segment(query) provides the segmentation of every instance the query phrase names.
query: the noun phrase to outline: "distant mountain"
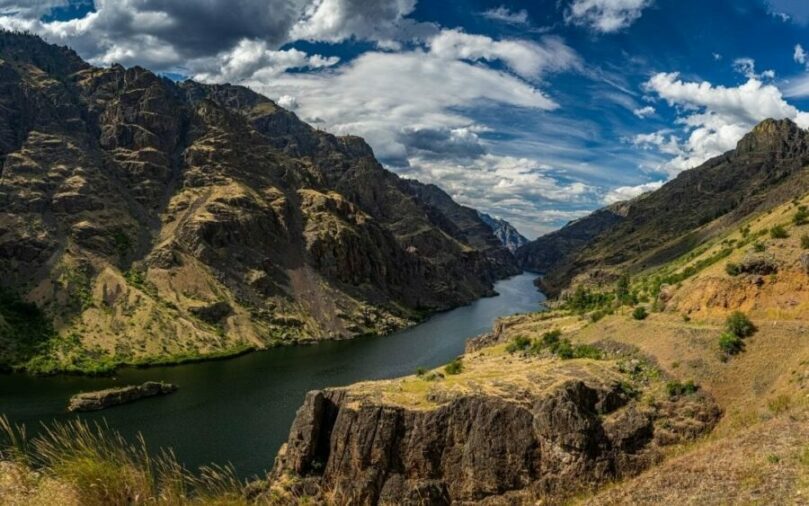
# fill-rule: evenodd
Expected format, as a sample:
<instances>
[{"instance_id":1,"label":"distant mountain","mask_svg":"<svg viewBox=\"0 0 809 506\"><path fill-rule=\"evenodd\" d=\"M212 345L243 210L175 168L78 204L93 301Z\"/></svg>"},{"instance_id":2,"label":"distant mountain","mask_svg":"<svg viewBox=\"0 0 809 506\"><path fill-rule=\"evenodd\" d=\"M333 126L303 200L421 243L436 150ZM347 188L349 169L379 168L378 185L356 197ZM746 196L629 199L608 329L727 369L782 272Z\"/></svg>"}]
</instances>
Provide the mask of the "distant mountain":
<instances>
[{"instance_id":1,"label":"distant mountain","mask_svg":"<svg viewBox=\"0 0 809 506\"><path fill-rule=\"evenodd\" d=\"M572 254L595 239L598 235L619 223L625 218L629 207L628 203L621 202L598 210L582 218L572 221L559 230L552 232L520 246L515 253L518 260L524 269L539 273L546 273L563 263Z\"/></svg>"},{"instance_id":2,"label":"distant mountain","mask_svg":"<svg viewBox=\"0 0 809 506\"><path fill-rule=\"evenodd\" d=\"M388 332L413 322L427 312L454 307L493 292L493 281L519 271L513 258L475 214L433 187L428 192L382 168L362 138L334 136L313 128L268 99L240 86L176 83L141 68L92 68L72 51L45 43L35 36L0 32L0 296L0 363L40 370L92 370L120 363L180 360L284 342ZM35 303L55 330L27 331L24 315L34 310L16 297Z\"/></svg>"},{"instance_id":3,"label":"distant mountain","mask_svg":"<svg viewBox=\"0 0 809 506\"><path fill-rule=\"evenodd\" d=\"M809 133L788 119L776 120L769 119L760 123L738 143L736 148L697 167L683 172L659 189L633 201L617 216L607 208L584 218L584 224L574 223L556 233L540 238L517 252L524 266L544 272L543 285L546 291L553 294L568 286L574 278L582 276L598 281L613 278L620 272L636 272L665 263L744 220L753 214L769 209L809 192L809 171L804 170L809 163ZM554 249L555 237L563 236L578 228L587 230L567 247Z\"/></svg>"},{"instance_id":4,"label":"distant mountain","mask_svg":"<svg viewBox=\"0 0 809 506\"><path fill-rule=\"evenodd\" d=\"M508 222L504 220L495 218L485 213L477 212L480 219L492 230L494 234L507 249L513 253L520 247L528 243L528 239L522 235Z\"/></svg>"}]
</instances>

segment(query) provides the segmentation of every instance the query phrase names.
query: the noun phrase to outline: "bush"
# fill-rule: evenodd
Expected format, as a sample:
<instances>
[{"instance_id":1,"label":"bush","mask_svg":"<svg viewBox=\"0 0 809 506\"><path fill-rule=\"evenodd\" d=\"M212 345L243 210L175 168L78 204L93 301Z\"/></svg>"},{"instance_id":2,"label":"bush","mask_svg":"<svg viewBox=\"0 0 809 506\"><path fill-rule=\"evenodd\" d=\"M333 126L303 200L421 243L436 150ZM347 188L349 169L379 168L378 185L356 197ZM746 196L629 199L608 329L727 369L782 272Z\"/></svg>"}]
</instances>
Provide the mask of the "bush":
<instances>
[{"instance_id":1,"label":"bush","mask_svg":"<svg viewBox=\"0 0 809 506\"><path fill-rule=\"evenodd\" d=\"M527 349L531 346L531 340L524 336L517 336L507 345L506 350L509 353L515 353L519 351L523 351Z\"/></svg>"},{"instance_id":2,"label":"bush","mask_svg":"<svg viewBox=\"0 0 809 506\"><path fill-rule=\"evenodd\" d=\"M416 375L420 377L425 375L427 371L428 370L424 367L417 367L415 373Z\"/></svg>"},{"instance_id":3,"label":"bush","mask_svg":"<svg viewBox=\"0 0 809 506\"><path fill-rule=\"evenodd\" d=\"M666 385L666 389L669 397L676 397L686 395L690 395L695 394L699 387L692 380L682 383L678 381L669 381Z\"/></svg>"},{"instance_id":4,"label":"bush","mask_svg":"<svg viewBox=\"0 0 809 506\"><path fill-rule=\"evenodd\" d=\"M801 236L800 240L800 244L802 249L809 249L809 234L805 234Z\"/></svg>"},{"instance_id":5,"label":"bush","mask_svg":"<svg viewBox=\"0 0 809 506\"><path fill-rule=\"evenodd\" d=\"M784 239L789 237L788 233L784 227L780 225L775 225L770 230L770 234L772 238L777 239Z\"/></svg>"},{"instance_id":6,"label":"bush","mask_svg":"<svg viewBox=\"0 0 809 506\"><path fill-rule=\"evenodd\" d=\"M646 310L643 306L639 306L634 309L632 316L635 320L643 320L647 318L648 314Z\"/></svg>"},{"instance_id":7,"label":"bush","mask_svg":"<svg viewBox=\"0 0 809 506\"><path fill-rule=\"evenodd\" d=\"M719 349L727 356L735 355L744 350L744 342L740 337L730 332L724 332L719 339Z\"/></svg>"},{"instance_id":8,"label":"bush","mask_svg":"<svg viewBox=\"0 0 809 506\"><path fill-rule=\"evenodd\" d=\"M559 341L562 334L561 330L557 329L553 329L555 330L549 331L544 333L541 339L543 345L549 347L556 345Z\"/></svg>"},{"instance_id":9,"label":"bush","mask_svg":"<svg viewBox=\"0 0 809 506\"><path fill-rule=\"evenodd\" d=\"M793 217L793 222L797 225L803 225L809 221L809 211L805 205L799 206L797 211Z\"/></svg>"},{"instance_id":10,"label":"bush","mask_svg":"<svg viewBox=\"0 0 809 506\"><path fill-rule=\"evenodd\" d=\"M599 321L605 317L607 313L607 312L602 310L598 310L591 313L590 318L591 322L595 323Z\"/></svg>"},{"instance_id":11,"label":"bush","mask_svg":"<svg viewBox=\"0 0 809 506\"><path fill-rule=\"evenodd\" d=\"M736 276L740 274L741 272L741 267L740 265L736 263L728 262L725 267L725 270L728 275L732 276Z\"/></svg>"},{"instance_id":12,"label":"bush","mask_svg":"<svg viewBox=\"0 0 809 506\"><path fill-rule=\"evenodd\" d=\"M753 244L753 251L756 252L763 252L767 249L766 248L764 244L759 242L757 242Z\"/></svg>"},{"instance_id":13,"label":"bush","mask_svg":"<svg viewBox=\"0 0 809 506\"><path fill-rule=\"evenodd\" d=\"M739 311L735 311L729 315L726 320L726 330L731 333L741 338L748 337L752 335L756 330L755 326L743 312Z\"/></svg>"},{"instance_id":14,"label":"bush","mask_svg":"<svg viewBox=\"0 0 809 506\"><path fill-rule=\"evenodd\" d=\"M444 370L446 374L451 375L455 375L460 374L463 370L463 364L461 358L457 358L445 366Z\"/></svg>"}]
</instances>

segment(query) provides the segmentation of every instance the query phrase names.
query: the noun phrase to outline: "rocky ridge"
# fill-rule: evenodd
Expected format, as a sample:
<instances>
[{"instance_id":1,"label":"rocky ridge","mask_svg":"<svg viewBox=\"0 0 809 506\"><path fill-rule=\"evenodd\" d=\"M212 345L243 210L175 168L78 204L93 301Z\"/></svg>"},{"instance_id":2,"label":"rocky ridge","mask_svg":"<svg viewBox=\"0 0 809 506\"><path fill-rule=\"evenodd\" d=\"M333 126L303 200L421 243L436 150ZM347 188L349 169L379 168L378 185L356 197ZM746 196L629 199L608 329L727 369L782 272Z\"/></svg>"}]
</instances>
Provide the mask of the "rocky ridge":
<instances>
[{"instance_id":1,"label":"rocky ridge","mask_svg":"<svg viewBox=\"0 0 809 506\"><path fill-rule=\"evenodd\" d=\"M2 92L0 144L0 277L3 291L37 305L53 326L34 335L22 330L15 307L0 306L0 363L36 371L108 369L116 364L176 360L306 340L388 332L415 322L428 312L449 308L493 293L492 281L520 271L513 258L479 219L447 197L432 204L411 183L382 168L362 138L334 136L312 128L265 97L238 86L172 82L141 68L93 68L68 49L49 45L34 36L4 32L0 34L0 85Z\"/></svg>"}]
</instances>

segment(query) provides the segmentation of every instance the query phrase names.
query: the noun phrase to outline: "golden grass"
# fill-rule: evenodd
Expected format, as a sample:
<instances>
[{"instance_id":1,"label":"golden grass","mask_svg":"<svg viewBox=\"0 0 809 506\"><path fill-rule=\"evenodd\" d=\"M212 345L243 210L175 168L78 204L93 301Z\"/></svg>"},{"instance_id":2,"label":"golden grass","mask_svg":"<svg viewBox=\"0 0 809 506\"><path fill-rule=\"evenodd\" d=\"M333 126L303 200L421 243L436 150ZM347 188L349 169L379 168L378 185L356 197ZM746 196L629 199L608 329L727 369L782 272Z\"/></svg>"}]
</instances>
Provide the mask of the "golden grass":
<instances>
[{"instance_id":1,"label":"golden grass","mask_svg":"<svg viewBox=\"0 0 809 506\"><path fill-rule=\"evenodd\" d=\"M48 504L94 506L136 505L143 504L174 505L208 504L215 505L241 505L249 503L244 491L245 485L237 479L232 468L215 466L203 467L195 474L185 469L171 451L162 451L152 457L141 437L134 443L129 443L118 433L102 425L92 424L78 420L44 426L41 434L30 439L26 436L24 427L12 426L4 416L0 420L0 431L6 440L0 451L0 504Z\"/></svg>"}]
</instances>

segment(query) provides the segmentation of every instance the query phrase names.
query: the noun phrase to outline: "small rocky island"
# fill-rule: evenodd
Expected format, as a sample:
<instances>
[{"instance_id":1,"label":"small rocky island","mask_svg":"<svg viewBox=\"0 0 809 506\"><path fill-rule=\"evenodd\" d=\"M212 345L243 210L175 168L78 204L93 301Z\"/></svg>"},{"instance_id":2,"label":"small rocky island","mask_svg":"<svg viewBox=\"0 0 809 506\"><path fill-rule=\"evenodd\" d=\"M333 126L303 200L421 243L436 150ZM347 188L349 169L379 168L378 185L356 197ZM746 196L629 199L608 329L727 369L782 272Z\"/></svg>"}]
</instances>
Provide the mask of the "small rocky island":
<instances>
[{"instance_id":1,"label":"small rocky island","mask_svg":"<svg viewBox=\"0 0 809 506\"><path fill-rule=\"evenodd\" d=\"M75 412L100 410L150 397L166 395L174 392L179 388L175 385L169 383L148 381L140 385L133 385L77 394L71 397L68 406L68 411Z\"/></svg>"}]
</instances>

